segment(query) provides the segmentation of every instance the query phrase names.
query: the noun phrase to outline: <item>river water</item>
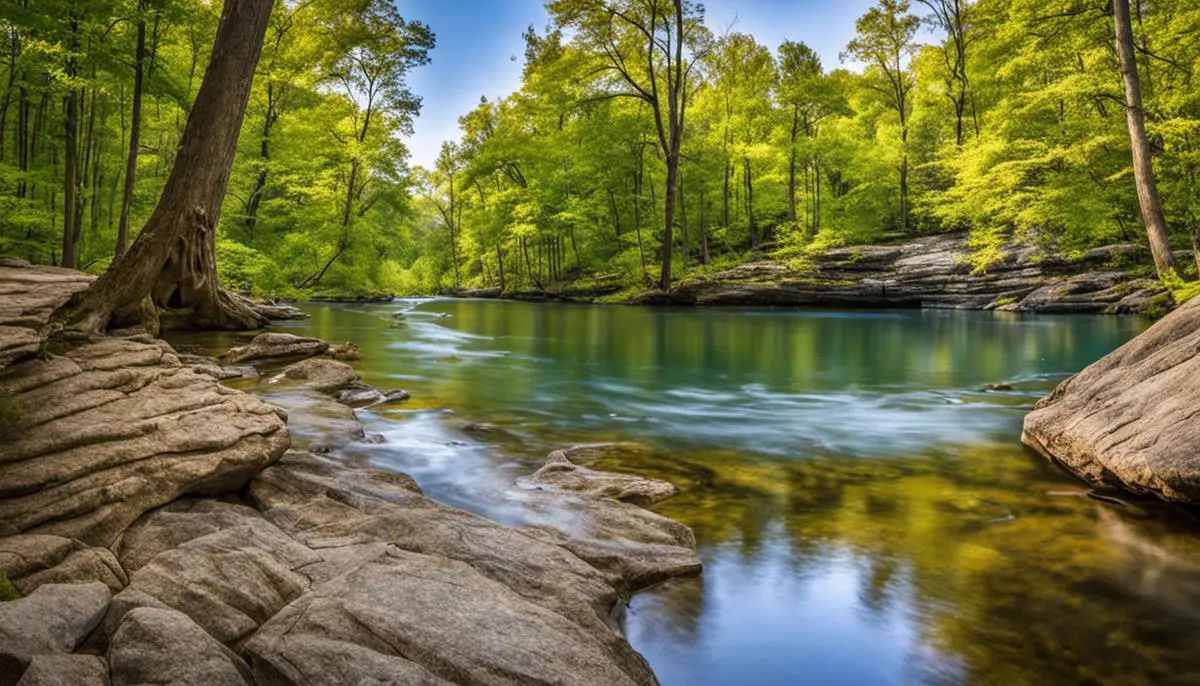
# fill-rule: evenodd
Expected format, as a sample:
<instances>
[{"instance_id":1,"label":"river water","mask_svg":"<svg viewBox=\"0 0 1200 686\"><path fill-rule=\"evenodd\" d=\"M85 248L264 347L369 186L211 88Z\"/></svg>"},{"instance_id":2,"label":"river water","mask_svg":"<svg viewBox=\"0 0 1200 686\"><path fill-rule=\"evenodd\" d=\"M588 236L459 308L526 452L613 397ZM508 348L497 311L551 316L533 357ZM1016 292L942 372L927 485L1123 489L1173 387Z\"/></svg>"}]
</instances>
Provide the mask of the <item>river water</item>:
<instances>
[{"instance_id":1,"label":"river water","mask_svg":"<svg viewBox=\"0 0 1200 686\"><path fill-rule=\"evenodd\" d=\"M1018 441L1023 413L1055 384L1134 336L1146 325L1137 318L918 311L883 312L678 310L454 300L411 300L380 305L305 305L313 318L287 326L297 333L359 344L365 355L356 365L369 384L412 391L409 403L361 417L388 442L356 448L355 460L412 474L431 497L517 525L525 515L513 480L534 470L552 449L578 443L628 442L593 466L670 479L684 491L655 509L694 528L705 570L701 578L672 581L636 596L626 616L627 635L668 686L735 684L1200 684L1200 530L1183 512L1147 506L1121 508L1088 499L1085 489L1023 448ZM1006 383L1011 390L982 390L989 383Z\"/></svg>"}]
</instances>

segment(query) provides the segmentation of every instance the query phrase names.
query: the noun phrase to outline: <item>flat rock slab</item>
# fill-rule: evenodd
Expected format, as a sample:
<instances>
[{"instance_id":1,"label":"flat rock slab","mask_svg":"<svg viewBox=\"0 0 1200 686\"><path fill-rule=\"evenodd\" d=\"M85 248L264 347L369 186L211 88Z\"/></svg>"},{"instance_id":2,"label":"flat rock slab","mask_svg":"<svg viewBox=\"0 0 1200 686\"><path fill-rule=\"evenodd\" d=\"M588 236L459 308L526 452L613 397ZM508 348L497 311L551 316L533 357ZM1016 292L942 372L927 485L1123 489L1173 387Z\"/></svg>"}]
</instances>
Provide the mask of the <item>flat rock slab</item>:
<instances>
[{"instance_id":1,"label":"flat rock slab","mask_svg":"<svg viewBox=\"0 0 1200 686\"><path fill-rule=\"evenodd\" d=\"M22 260L0 257L0 368L37 353L44 339L49 320L54 311L69 300L74 293L88 287L96 277L77 271L63 268L30 264Z\"/></svg>"},{"instance_id":2,"label":"flat rock slab","mask_svg":"<svg viewBox=\"0 0 1200 686\"><path fill-rule=\"evenodd\" d=\"M23 413L18 432L0 454L0 534L41 533L77 539L89 545L106 546L143 513L188 493L218 495L239 489L256 473L279 457L290 443L285 424L277 409L250 395L221 386L216 380L183 366L166 342L103 338L44 360L29 360L9 368L0 379L0 388L14 393Z\"/></svg>"},{"instance_id":3,"label":"flat rock slab","mask_svg":"<svg viewBox=\"0 0 1200 686\"><path fill-rule=\"evenodd\" d=\"M322 354L329 349L329 344L320 339L285 333L270 332L257 335L248 345L235 347L224 353L219 358L222 364L229 365L256 360L294 358L307 358Z\"/></svg>"},{"instance_id":4,"label":"flat rock slab","mask_svg":"<svg viewBox=\"0 0 1200 686\"><path fill-rule=\"evenodd\" d=\"M171 610L151 608L137 608L125 614L112 637L107 654L113 686L135 686L149 684L164 686L248 686L254 683L247 665L235 654L207 633L184 614Z\"/></svg>"},{"instance_id":5,"label":"flat rock slab","mask_svg":"<svg viewBox=\"0 0 1200 686\"><path fill-rule=\"evenodd\" d=\"M84 584L46 584L27 596L16 600L0 603L0 686L7 686L17 682L35 656L72 653L100 623L106 613L111 597L109 588L98 581Z\"/></svg>"},{"instance_id":6,"label":"flat rock slab","mask_svg":"<svg viewBox=\"0 0 1200 686\"><path fill-rule=\"evenodd\" d=\"M536 473L518 482L526 490L522 498L535 512L530 532L562 546L598 568L618 576L630 592L676 577L698 575L701 570L694 534L687 526L643 508L675 495L679 489L667 482L630 475L593 470L570 463L563 451L555 451Z\"/></svg>"},{"instance_id":7,"label":"flat rock slab","mask_svg":"<svg viewBox=\"0 0 1200 686\"><path fill-rule=\"evenodd\" d=\"M1115 486L1138 493L1152 494L1169 501L1200 502L1200 302L1197 298L1162 319L1141 335L1063 383L1026 416L1022 440L1038 452L1088 482Z\"/></svg>"},{"instance_id":8,"label":"flat rock slab","mask_svg":"<svg viewBox=\"0 0 1200 686\"><path fill-rule=\"evenodd\" d=\"M293 451L252 481L249 494L268 519L311 548L324 550L385 543L401 550L459 562L532 606L555 613L581 629L593 644L585 650L602 649L608 660L636 683L653 683L653 676L647 664L620 635L613 615L623 598L616 587L622 584L617 576L600 571L558 545L427 499L408 476L382 470L353 468L325 458ZM465 633L488 630L481 614L474 623L459 627Z\"/></svg>"},{"instance_id":9,"label":"flat rock slab","mask_svg":"<svg viewBox=\"0 0 1200 686\"><path fill-rule=\"evenodd\" d=\"M490 579L463 562L390 548L387 554L303 596L270 621L246 644L257 676L264 682L319 684L373 683L456 684L590 684L614 686L654 682L651 676L640 669L636 676L622 671L605 646L588 631L558 613L532 603L503 584Z\"/></svg>"}]
</instances>

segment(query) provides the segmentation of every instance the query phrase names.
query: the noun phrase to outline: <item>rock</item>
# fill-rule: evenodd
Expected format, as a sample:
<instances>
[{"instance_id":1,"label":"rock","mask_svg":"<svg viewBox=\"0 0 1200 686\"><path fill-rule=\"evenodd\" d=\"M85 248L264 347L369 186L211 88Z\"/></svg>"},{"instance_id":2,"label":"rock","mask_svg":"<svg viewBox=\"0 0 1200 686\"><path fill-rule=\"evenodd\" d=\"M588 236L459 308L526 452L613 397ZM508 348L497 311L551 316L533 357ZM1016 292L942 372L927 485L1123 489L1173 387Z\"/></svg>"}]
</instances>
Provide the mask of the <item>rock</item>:
<instances>
[{"instance_id":1,"label":"rock","mask_svg":"<svg viewBox=\"0 0 1200 686\"><path fill-rule=\"evenodd\" d=\"M326 355L335 360L344 361L354 361L362 359L361 350L354 344L349 341L339 345L331 345L326 352Z\"/></svg>"},{"instance_id":2,"label":"rock","mask_svg":"<svg viewBox=\"0 0 1200 686\"><path fill-rule=\"evenodd\" d=\"M289 409L288 423L295 445L325 452L366 439L364 428L354 409L346 405L316 395L304 398L302 403L293 403Z\"/></svg>"},{"instance_id":3,"label":"rock","mask_svg":"<svg viewBox=\"0 0 1200 686\"><path fill-rule=\"evenodd\" d=\"M321 556L292 539L253 510L243 506L207 500L182 500L150 513L129 528L119 546L119 558L131 574L129 588L114 599L120 613L141 605L165 606L184 613L216 639L230 646L238 643L309 587L309 580L299 569L322 562Z\"/></svg>"},{"instance_id":4,"label":"rock","mask_svg":"<svg viewBox=\"0 0 1200 686\"><path fill-rule=\"evenodd\" d=\"M265 683L345 684L349 683L478 684L650 684L656 681L638 659L624 665L591 633L562 615L535 604L462 562L390 548L386 554L306 594L270 621L245 645L258 679Z\"/></svg>"},{"instance_id":5,"label":"rock","mask_svg":"<svg viewBox=\"0 0 1200 686\"><path fill-rule=\"evenodd\" d=\"M99 580L116 594L129 583L126 573L110 550L98 547L90 547L77 540L57 536L28 534L0 538L0 569L25 596L44 584L79 583Z\"/></svg>"},{"instance_id":6,"label":"rock","mask_svg":"<svg viewBox=\"0 0 1200 686\"><path fill-rule=\"evenodd\" d=\"M84 641L103 618L111 597L111 591L99 581L83 584L45 584L29 595L20 599L0 603L0 686L10 686L18 681L33 657L38 655L71 653Z\"/></svg>"},{"instance_id":7,"label":"rock","mask_svg":"<svg viewBox=\"0 0 1200 686\"><path fill-rule=\"evenodd\" d=\"M317 338L303 337L286 333L271 332L258 335L249 344L233 348L221 355L220 359L223 364L235 364L254 360L288 358L308 358L322 354L329 348L329 344Z\"/></svg>"},{"instance_id":8,"label":"rock","mask_svg":"<svg viewBox=\"0 0 1200 686\"><path fill-rule=\"evenodd\" d=\"M653 455L654 449L644 444L633 442L607 442L605 443L579 444L568 447L562 451L565 457L572 463L585 465L600 461L611 461L618 462L643 460Z\"/></svg>"},{"instance_id":9,"label":"rock","mask_svg":"<svg viewBox=\"0 0 1200 686\"><path fill-rule=\"evenodd\" d=\"M38 655L33 657L18 686L110 686L108 666L103 659L95 655L75 654L55 654L51 655Z\"/></svg>"},{"instance_id":10,"label":"rock","mask_svg":"<svg viewBox=\"0 0 1200 686\"><path fill-rule=\"evenodd\" d=\"M562 450L550 454L543 467L523 482L536 487L544 487L577 492L596 498L609 498L645 507L677 495L680 489L668 482L631 475L597 471L573 464Z\"/></svg>"},{"instance_id":11,"label":"rock","mask_svg":"<svg viewBox=\"0 0 1200 686\"><path fill-rule=\"evenodd\" d=\"M132 610L123 617L112 637L107 654L113 686L132 686L146 684L188 686L203 684L207 686L248 686L254 683L249 668L239 657L212 637L184 614L171 610L144 607Z\"/></svg>"},{"instance_id":12,"label":"rock","mask_svg":"<svg viewBox=\"0 0 1200 686\"><path fill-rule=\"evenodd\" d=\"M466 512L447 507L426 498L409 476L381 470L352 468L327 459L292 450L281 462L265 470L251 483L250 496L268 519L309 547L326 547L331 538L342 544L388 543L402 550L463 562L484 577L504 586L529 603L562 616L584 629L604 650L606 655L637 682L651 682L653 677L641 657L621 638L612 614L624 596L614 587L621 579L596 569L560 547L538 537L533 537Z\"/></svg>"},{"instance_id":13,"label":"rock","mask_svg":"<svg viewBox=\"0 0 1200 686\"><path fill-rule=\"evenodd\" d=\"M214 364L190 364L189 367L198 373L207 375L219 380L225 380L237 378L253 378L259 375L257 371L250 367L242 366L222 366Z\"/></svg>"},{"instance_id":14,"label":"rock","mask_svg":"<svg viewBox=\"0 0 1200 686\"><path fill-rule=\"evenodd\" d=\"M518 483L529 490L524 499L537 513L530 528L545 539L561 545L598 568L619 576L627 589L635 591L671 578L698 575L702 569L693 532L685 525L639 507L661 501L678 493L678 488L666 482L629 475L595 471L570 463L561 451L554 451L539 471Z\"/></svg>"},{"instance_id":15,"label":"rock","mask_svg":"<svg viewBox=\"0 0 1200 686\"><path fill-rule=\"evenodd\" d=\"M1157 281L1136 278L1135 251L1128 246L1111 246L1090 251L1079 260L1070 261L1044 251L1035 241L1010 243L1003 248L1002 258L983 271L973 270L968 259L972 253L967 232L958 232L908 238L889 244L852 246L830 250L813 258L811 267L796 272L777 262L748 263L719 273L687 277L668 293L653 290L634 299L637 303L656 305L728 305L862 307L914 307L956 309L994 309L1033 312L1084 312L1097 313L1139 311L1150 297L1165 290Z\"/></svg>"},{"instance_id":16,"label":"rock","mask_svg":"<svg viewBox=\"0 0 1200 686\"><path fill-rule=\"evenodd\" d=\"M22 260L0 257L0 368L35 355L40 348L49 327L49 318L56 309L67 302L74 293L88 287L96 277L80 272L62 268L30 264Z\"/></svg>"},{"instance_id":17,"label":"rock","mask_svg":"<svg viewBox=\"0 0 1200 686\"><path fill-rule=\"evenodd\" d=\"M1200 387L1195 380L1200 377L1200 299L1195 299L1162 319L1142 334L1057 387L1051 395L1038 402L1034 410L1026 416L1022 440L1050 460L1090 483L1119 487L1139 494L1152 494L1169 501L1200 501Z\"/></svg>"},{"instance_id":18,"label":"rock","mask_svg":"<svg viewBox=\"0 0 1200 686\"><path fill-rule=\"evenodd\" d=\"M167 343L104 338L43 360L35 359L10 367L0 382L0 388L13 393L23 410L22 431L9 440L0 458L0 535L20 533L50 534L79 540L93 546L109 546L124 529L145 512L187 494L218 495L238 490L256 473L279 457L290 443L285 424L272 406L182 366Z\"/></svg>"},{"instance_id":19,"label":"rock","mask_svg":"<svg viewBox=\"0 0 1200 686\"><path fill-rule=\"evenodd\" d=\"M369 387L363 388L350 388L339 392L337 396L338 402L352 407L363 408L369 408L381 405L401 402L410 398L410 394L403 390L382 391Z\"/></svg>"},{"instance_id":20,"label":"rock","mask_svg":"<svg viewBox=\"0 0 1200 686\"><path fill-rule=\"evenodd\" d=\"M335 360L320 358L311 358L288 366L283 371L284 376L291 379L304 381L303 386L324 393L331 393L358 383L359 379L358 373L347 364Z\"/></svg>"},{"instance_id":21,"label":"rock","mask_svg":"<svg viewBox=\"0 0 1200 686\"><path fill-rule=\"evenodd\" d=\"M995 383L987 383L980 386L980 390L991 391L1010 391L1014 390L1014 386L1012 384L1004 382L999 382Z\"/></svg>"}]
</instances>

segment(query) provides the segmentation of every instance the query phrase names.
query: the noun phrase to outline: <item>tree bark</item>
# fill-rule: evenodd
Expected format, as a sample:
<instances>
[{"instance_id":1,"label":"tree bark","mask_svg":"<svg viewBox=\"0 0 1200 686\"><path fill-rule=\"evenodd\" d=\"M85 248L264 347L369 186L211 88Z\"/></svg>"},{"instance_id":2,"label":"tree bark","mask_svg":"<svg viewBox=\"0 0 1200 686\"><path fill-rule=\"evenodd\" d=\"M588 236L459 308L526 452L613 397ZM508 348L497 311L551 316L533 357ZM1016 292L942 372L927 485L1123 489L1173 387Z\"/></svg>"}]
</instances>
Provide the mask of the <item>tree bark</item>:
<instances>
[{"instance_id":1,"label":"tree bark","mask_svg":"<svg viewBox=\"0 0 1200 686\"><path fill-rule=\"evenodd\" d=\"M136 182L138 152L139 154L145 55L146 51L146 29L144 13L147 6L147 0L140 0L138 8L139 13L134 71L134 79L132 99L131 127L122 200L115 253L115 260L119 261L126 249L128 243L132 200Z\"/></svg>"},{"instance_id":2,"label":"tree bark","mask_svg":"<svg viewBox=\"0 0 1200 686\"><path fill-rule=\"evenodd\" d=\"M245 300L222 289L216 272L215 233L253 77L258 60L273 0L226 0L209 64L183 134L175 162L158 203L147 224L121 259L68 305L67 320L87 330L101 331L112 325L144 324L150 330L158 330L158 308L186 308L191 325L216 328L251 328L263 324L266 318Z\"/></svg>"},{"instance_id":3,"label":"tree bark","mask_svg":"<svg viewBox=\"0 0 1200 686\"><path fill-rule=\"evenodd\" d=\"M66 97L65 110L64 179L63 230L62 239L62 267L77 268L75 216L77 212L76 206L78 165L78 123L79 91L72 86ZM75 61L72 57L68 62L66 70L68 78L72 78L76 75ZM72 21L72 32L77 31L77 23Z\"/></svg>"},{"instance_id":4,"label":"tree bark","mask_svg":"<svg viewBox=\"0 0 1200 686\"><path fill-rule=\"evenodd\" d=\"M1131 144L1135 185L1141 212L1146 229L1150 248L1160 278L1177 269L1170 246L1166 224L1154 177L1150 147L1145 129L1143 105L1135 55L1128 0L1113 0L1113 9L1117 49L1124 84L1127 121Z\"/></svg>"}]
</instances>

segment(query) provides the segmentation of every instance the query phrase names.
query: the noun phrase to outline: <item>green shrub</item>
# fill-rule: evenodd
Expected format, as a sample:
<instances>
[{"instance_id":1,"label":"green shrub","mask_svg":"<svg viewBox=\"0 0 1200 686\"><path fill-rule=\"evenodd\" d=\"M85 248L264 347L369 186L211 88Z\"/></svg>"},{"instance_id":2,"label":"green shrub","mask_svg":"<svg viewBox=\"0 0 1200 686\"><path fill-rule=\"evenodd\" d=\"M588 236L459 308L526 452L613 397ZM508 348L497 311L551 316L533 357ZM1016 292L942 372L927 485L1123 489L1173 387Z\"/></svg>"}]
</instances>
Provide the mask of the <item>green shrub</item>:
<instances>
[{"instance_id":1,"label":"green shrub","mask_svg":"<svg viewBox=\"0 0 1200 686\"><path fill-rule=\"evenodd\" d=\"M20 405L11 392L4 390L0 390L0 439L7 437L15 433L21 420L22 412Z\"/></svg>"}]
</instances>

